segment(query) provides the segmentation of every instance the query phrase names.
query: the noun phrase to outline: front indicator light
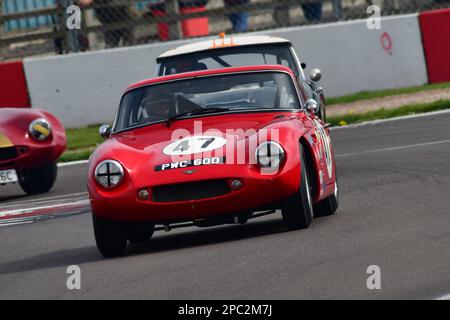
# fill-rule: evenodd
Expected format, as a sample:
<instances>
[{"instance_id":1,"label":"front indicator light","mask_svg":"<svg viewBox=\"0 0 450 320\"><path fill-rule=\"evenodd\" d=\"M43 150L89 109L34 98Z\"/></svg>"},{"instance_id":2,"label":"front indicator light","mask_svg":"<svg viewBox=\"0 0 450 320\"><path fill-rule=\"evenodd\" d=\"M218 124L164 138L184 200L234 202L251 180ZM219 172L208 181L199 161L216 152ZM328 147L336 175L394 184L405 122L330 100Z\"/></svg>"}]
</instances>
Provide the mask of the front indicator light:
<instances>
[{"instance_id":1,"label":"front indicator light","mask_svg":"<svg viewBox=\"0 0 450 320\"><path fill-rule=\"evenodd\" d=\"M144 201L149 200L150 196L150 193L146 190L141 190L138 195L140 200Z\"/></svg>"},{"instance_id":2,"label":"front indicator light","mask_svg":"<svg viewBox=\"0 0 450 320\"><path fill-rule=\"evenodd\" d=\"M231 183L231 188L235 191L239 190L241 189L243 185L242 181L238 180L233 180Z\"/></svg>"}]
</instances>

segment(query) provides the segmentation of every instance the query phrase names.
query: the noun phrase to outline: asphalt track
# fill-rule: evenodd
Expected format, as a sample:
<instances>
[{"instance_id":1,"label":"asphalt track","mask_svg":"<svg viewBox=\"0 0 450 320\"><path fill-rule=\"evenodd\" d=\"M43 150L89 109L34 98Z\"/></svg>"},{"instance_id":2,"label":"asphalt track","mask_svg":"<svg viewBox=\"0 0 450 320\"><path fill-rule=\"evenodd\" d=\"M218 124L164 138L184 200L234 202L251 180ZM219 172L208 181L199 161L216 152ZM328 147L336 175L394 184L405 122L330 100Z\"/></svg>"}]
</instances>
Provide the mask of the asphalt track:
<instances>
[{"instance_id":1,"label":"asphalt track","mask_svg":"<svg viewBox=\"0 0 450 320\"><path fill-rule=\"evenodd\" d=\"M279 215L268 216L241 226L229 226L206 229L193 228L158 234L147 244L129 248L125 257L112 260L103 260L95 247L90 215L86 213L34 223L0 227L0 299L80 299L84 298L167 299L426 299L449 298L450 285L450 113L336 130L332 131L341 188L342 204L337 216L316 219L309 230L290 232L284 228ZM86 164L61 168L58 184L51 193L35 198L23 197L17 186L1 187L0 209L47 204L52 207L59 201L63 203L85 199L85 184ZM66 288L66 267L77 264L81 268L82 290L70 291ZM381 269L381 290L368 291L366 268L377 264Z\"/></svg>"}]
</instances>

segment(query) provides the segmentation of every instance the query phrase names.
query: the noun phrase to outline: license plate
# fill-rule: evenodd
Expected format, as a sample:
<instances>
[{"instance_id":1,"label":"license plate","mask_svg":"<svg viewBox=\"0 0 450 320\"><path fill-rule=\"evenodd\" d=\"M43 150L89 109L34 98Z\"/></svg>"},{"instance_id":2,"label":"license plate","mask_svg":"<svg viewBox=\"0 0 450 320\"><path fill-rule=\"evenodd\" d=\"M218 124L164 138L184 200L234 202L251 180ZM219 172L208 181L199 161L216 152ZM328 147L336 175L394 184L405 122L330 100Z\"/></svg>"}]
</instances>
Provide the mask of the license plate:
<instances>
[{"instance_id":1,"label":"license plate","mask_svg":"<svg viewBox=\"0 0 450 320\"><path fill-rule=\"evenodd\" d=\"M2 184L13 183L18 182L18 178L17 174L15 170L6 170L4 171L0 171L0 184Z\"/></svg>"}]
</instances>

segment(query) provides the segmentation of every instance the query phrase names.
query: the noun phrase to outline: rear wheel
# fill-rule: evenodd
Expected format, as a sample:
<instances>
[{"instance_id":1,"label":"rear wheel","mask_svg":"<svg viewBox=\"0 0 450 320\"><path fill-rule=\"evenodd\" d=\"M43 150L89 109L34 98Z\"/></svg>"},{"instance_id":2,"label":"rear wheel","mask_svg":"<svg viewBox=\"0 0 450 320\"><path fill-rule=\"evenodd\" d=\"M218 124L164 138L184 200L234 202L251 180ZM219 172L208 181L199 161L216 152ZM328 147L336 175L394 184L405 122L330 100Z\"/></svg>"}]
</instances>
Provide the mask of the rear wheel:
<instances>
[{"instance_id":1,"label":"rear wheel","mask_svg":"<svg viewBox=\"0 0 450 320\"><path fill-rule=\"evenodd\" d=\"M338 182L336 178L334 194L331 196L323 200L315 206L314 211L314 215L317 217L322 217L329 216L335 214L339 206L339 191Z\"/></svg>"},{"instance_id":2,"label":"rear wheel","mask_svg":"<svg viewBox=\"0 0 450 320\"><path fill-rule=\"evenodd\" d=\"M109 258L121 256L124 252L126 248L127 244L126 230L124 224L119 222L103 219L96 217L93 213L93 221L94 231L97 247L100 252L105 258Z\"/></svg>"},{"instance_id":3,"label":"rear wheel","mask_svg":"<svg viewBox=\"0 0 450 320\"><path fill-rule=\"evenodd\" d=\"M144 243L150 240L154 232L154 224L147 222L135 222L137 223L132 222L134 223L129 223L127 226L127 237L130 243L135 244Z\"/></svg>"},{"instance_id":4,"label":"rear wheel","mask_svg":"<svg viewBox=\"0 0 450 320\"><path fill-rule=\"evenodd\" d=\"M19 183L22 189L29 195L44 193L48 192L53 186L56 180L57 174L57 166L56 162L52 162L42 166L28 170L24 170L20 172L20 176Z\"/></svg>"},{"instance_id":5,"label":"rear wheel","mask_svg":"<svg viewBox=\"0 0 450 320\"><path fill-rule=\"evenodd\" d=\"M308 228L312 222L313 216L312 190L308 175L308 169L305 154L302 146L300 143L301 165L300 187L298 191L284 202L282 209L283 220L287 227L292 230L296 230Z\"/></svg>"}]
</instances>

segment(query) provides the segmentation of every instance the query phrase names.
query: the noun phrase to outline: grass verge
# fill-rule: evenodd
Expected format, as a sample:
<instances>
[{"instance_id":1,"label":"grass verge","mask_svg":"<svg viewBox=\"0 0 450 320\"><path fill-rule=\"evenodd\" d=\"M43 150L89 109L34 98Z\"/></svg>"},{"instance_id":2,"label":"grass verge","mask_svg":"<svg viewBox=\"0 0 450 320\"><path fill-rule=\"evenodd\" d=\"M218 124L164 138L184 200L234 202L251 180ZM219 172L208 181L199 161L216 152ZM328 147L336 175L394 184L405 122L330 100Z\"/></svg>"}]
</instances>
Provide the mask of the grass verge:
<instances>
[{"instance_id":1,"label":"grass verge","mask_svg":"<svg viewBox=\"0 0 450 320\"><path fill-rule=\"evenodd\" d=\"M442 89L446 89L450 88L450 83L440 83L436 84L429 84L421 86L411 87L396 89L392 89L377 91L365 91L349 95L338 97L327 98L326 103L328 105L339 104L350 103L362 100L367 100L392 96L404 94L409 94L421 92L425 91Z\"/></svg>"},{"instance_id":2,"label":"grass verge","mask_svg":"<svg viewBox=\"0 0 450 320\"><path fill-rule=\"evenodd\" d=\"M364 113L347 114L342 116L328 117L327 120L332 126L341 126L358 123L369 121L387 119L403 116L418 114L442 110L450 109L450 100L441 100L432 103L424 104L419 104L409 105L394 109L380 109L375 111L371 111Z\"/></svg>"},{"instance_id":3,"label":"grass verge","mask_svg":"<svg viewBox=\"0 0 450 320\"><path fill-rule=\"evenodd\" d=\"M427 104L420 104L410 105L394 109L383 109L357 114L349 114L341 116L332 117L328 117L327 120L332 126L341 126L368 121L393 118L401 116L425 113L430 112L448 109L450 109L450 100L442 100ZM61 162L66 162L82 160L87 160L98 144L104 140L98 135L98 126L90 126L85 128L71 129L67 129L68 145L68 149L59 160Z\"/></svg>"},{"instance_id":4,"label":"grass verge","mask_svg":"<svg viewBox=\"0 0 450 320\"><path fill-rule=\"evenodd\" d=\"M103 141L98 132L99 126L95 126L91 126L73 129L68 129L66 130L68 145L67 151L63 154L59 160L59 162L67 162L83 160L87 160L92 152L96 149L94 148Z\"/></svg>"}]
</instances>

